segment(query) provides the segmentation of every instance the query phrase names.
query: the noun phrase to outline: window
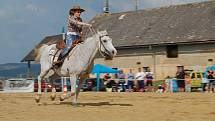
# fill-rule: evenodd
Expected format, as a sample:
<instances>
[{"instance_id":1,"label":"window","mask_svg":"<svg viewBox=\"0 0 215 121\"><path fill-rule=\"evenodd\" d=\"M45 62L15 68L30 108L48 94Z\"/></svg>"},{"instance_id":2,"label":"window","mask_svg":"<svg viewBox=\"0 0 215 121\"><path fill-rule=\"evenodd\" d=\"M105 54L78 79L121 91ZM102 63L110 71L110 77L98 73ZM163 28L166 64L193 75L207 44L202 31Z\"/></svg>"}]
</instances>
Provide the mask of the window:
<instances>
[{"instance_id":1,"label":"window","mask_svg":"<svg viewBox=\"0 0 215 121\"><path fill-rule=\"evenodd\" d=\"M167 45L166 47L167 57L170 58L177 58L178 56L178 45Z\"/></svg>"}]
</instances>

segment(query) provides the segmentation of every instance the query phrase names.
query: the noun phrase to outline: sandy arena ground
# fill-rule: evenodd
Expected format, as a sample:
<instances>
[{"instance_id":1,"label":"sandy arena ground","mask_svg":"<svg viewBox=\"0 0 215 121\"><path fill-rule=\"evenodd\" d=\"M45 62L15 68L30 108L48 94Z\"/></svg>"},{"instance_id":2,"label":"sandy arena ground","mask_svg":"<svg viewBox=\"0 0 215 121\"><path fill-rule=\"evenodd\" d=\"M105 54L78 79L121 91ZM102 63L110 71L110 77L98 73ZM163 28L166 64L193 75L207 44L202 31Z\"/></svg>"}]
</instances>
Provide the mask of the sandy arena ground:
<instances>
[{"instance_id":1,"label":"sandy arena ground","mask_svg":"<svg viewBox=\"0 0 215 121\"><path fill-rule=\"evenodd\" d=\"M0 121L215 121L215 94L191 93L162 94L152 93L109 93L105 92L101 93L91 92L81 92L79 99L79 106L74 108L71 104L71 99L66 100L60 103L59 101L51 102L49 98L50 93L43 94L42 100L41 104L36 104L34 100L34 93L18 93L14 94L6 93L0 93Z\"/></svg>"}]
</instances>

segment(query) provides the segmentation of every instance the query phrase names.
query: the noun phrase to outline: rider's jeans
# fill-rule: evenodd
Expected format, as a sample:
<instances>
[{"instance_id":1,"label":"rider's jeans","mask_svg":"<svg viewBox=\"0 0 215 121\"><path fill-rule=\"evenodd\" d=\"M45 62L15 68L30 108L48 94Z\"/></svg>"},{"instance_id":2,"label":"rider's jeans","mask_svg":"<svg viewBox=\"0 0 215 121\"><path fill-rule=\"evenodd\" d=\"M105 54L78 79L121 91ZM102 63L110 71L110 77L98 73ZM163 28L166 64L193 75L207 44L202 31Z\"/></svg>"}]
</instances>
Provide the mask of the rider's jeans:
<instances>
[{"instance_id":1,"label":"rider's jeans","mask_svg":"<svg viewBox=\"0 0 215 121\"><path fill-rule=\"evenodd\" d=\"M67 54L70 49L72 46L73 41L80 38L80 37L81 36L77 35L68 34L66 37L66 46L61 53L61 55L62 57Z\"/></svg>"}]
</instances>

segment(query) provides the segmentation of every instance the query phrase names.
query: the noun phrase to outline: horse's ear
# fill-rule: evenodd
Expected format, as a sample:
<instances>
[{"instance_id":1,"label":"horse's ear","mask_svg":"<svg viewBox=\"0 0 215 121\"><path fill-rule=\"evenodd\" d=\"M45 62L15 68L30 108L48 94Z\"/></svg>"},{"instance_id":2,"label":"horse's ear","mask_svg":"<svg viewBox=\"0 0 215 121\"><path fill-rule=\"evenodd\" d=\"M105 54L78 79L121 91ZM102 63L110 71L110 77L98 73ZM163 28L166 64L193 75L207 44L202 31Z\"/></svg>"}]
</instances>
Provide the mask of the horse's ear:
<instances>
[{"instance_id":1,"label":"horse's ear","mask_svg":"<svg viewBox=\"0 0 215 121\"><path fill-rule=\"evenodd\" d=\"M108 33L106 29L103 31L107 34Z\"/></svg>"}]
</instances>

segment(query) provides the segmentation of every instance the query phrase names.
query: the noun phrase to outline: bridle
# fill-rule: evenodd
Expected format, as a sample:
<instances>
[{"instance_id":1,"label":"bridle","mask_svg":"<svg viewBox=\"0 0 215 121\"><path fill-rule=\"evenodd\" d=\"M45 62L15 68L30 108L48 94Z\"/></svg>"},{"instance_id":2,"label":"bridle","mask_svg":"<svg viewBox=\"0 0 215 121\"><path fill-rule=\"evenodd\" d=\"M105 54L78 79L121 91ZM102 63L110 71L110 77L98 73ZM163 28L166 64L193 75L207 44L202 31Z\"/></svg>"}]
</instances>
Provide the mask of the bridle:
<instances>
[{"instance_id":1,"label":"bridle","mask_svg":"<svg viewBox=\"0 0 215 121\"><path fill-rule=\"evenodd\" d=\"M104 36L99 36L99 49L98 49L100 53L103 57L106 57L105 54L110 55L110 53L106 47L104 45L102 41L102 37L107 36L109 35L102 35ZM95 30L93 28L89 28L92 33L95 34L96 34ZM101 50L102 46L103 47L105 51L103 53Z\"/></svg>"}]
</instances>

